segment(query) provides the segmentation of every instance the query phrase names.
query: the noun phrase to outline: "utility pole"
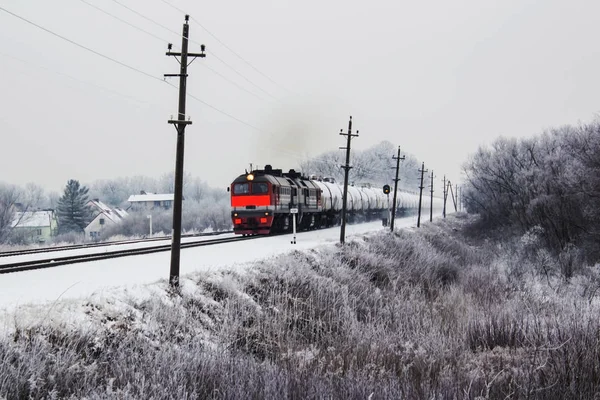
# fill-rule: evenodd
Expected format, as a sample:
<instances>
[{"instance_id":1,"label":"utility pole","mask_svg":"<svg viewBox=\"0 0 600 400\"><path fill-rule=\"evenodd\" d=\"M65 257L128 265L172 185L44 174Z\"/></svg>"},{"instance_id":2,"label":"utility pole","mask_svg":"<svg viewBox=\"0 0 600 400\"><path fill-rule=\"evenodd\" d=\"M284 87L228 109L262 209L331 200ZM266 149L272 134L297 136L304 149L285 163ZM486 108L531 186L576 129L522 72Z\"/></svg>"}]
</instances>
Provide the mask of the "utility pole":
<instances>
[{"instance_id":1,"label":"utility pole","mask_svg":"<svg viewBox=\"0 0 600 400\"><path fill-rule=\"evenodd\" d=\"M189 23L189 15L185 15L185 20L183 27L181 53L171 52L172 44L168 44L167 56L174 56L180 64L180 74L164 74L165 77L180 77L179 92L178 118L175 120L169 120L168 123L175 125L177 133L176 161L175 172L175 188L173 210L173 222L171 254L170 275L169 282L172 287L179 287L181 231L182 202L184 155L184 135L186 126L192 124L191 120L186 120L185 110L186 108L186 90L188 58L192 57L192 62L196 57L205 58L205 46L201 44L201 53L188 53Z\"/></svg>"},{"instance_id":2,"label":"utility pole","mask_svg":"<svg viewBox=\"0 0 600 400\"><path fill-rule=\"evenodd\" d=\"M446 218L446 205L447 193L446 182L446 178L444 174L443 181L443 214L442 212L443 218Z\"/></svg>"},{"instance_id":3,"label":"utility pole","mask_svg":"<svg viewBox=\"0 0 600 400\"><path fill-rule=\"evenodd\" d=\"M455 213L457 211L457 207L456 198L454 191L452 189L452 185L450 181L449 180L448 185L450 192L452 195L453 204L455 209Z\"/></svg>"},{"instance_id":4,"label":"utility pole","mask_svg":"<svg viewBox=\"0 0 600 400\"><path fill-rule=\"evenodd\" d=\"M341 166L345 171L344 180L343 197L342 218L341 222L340 243L344 245L345 239L345 226L346 222L347 202L347 195L349 174L349 170L352 168L349 164L350 160L350 156L351 140L354 137L359 137L357 130L355 135L351 133L352 125L352 116L350 116L348 128L348 132L345 134L343 133L343 129L341 129L339 134L347 137L347 143L346 147L339 147L346 150L346 161L345 165Z\"/></svg>"},{"instance_id":5,"label":"utility pole","mask_svg":"<svg viewBox=\"0 0 600 400\"><path fill-rule=\"evenodd\" d=\"M432 169L431 174L431 182L430 201L430 222L432 222L433 210L433 202L434 184L434 172Z\"/></svg>"},{"instance_id":6,"label":"utility pole","mask_svg":"<svg viewBox=\"0 0 600 400\"><path fill-rule=\"evenodd\" d=\"M396 160L396 172L394 182L395 182L394 187L393 203L392 207L391 226L391 230L393 233L394 229L394 225L396 210L397 193L398 183L400 179L398 178L399 172L399 165L401 160L405 160L405 156L400 157L401 151L400 146L398 146L398 152L397 157L391 157Z\"/></svg>"},{"instance_id":7,"label":"utility pole","mask_svg":"<svg viewBox=\"0 0 600 400\"><path fill-rule=\"evenodd\" d=\"M418 212L418 216L417 227L420 227L421 210L422 204L422 194L424 186L423 187L424 173L429 171L424 169L424 163L423 161L422 166L422 168L417 172L421 172L421 183L419 187L420 188L419 203Z\"/></svg>"},{"instance_id":8,"label":"utility pole","mask_svg":"<svg viewBox=\"0 0 600 400\"><path fill-rule=\"evenodd\" d=\"M455 186L456 200L455 211L458 212L460 211L460 202L459 187L456 183Z\"/></svg>"}]
</instances>

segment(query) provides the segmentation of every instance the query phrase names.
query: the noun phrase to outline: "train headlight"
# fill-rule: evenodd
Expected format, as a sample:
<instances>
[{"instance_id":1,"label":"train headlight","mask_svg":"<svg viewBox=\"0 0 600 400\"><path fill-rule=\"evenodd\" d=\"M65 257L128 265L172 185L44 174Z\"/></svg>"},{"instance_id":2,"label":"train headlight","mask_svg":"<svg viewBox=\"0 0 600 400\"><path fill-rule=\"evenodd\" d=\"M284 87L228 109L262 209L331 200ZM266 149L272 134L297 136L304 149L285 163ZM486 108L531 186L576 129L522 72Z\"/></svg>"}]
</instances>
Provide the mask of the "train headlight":
<instances>
[{"instance_id":1,"label":"train headlight","mask_svg":"<svg viewBox=\"0 0 600 400\"><path fill-rule=\"evenodd\" d=\"M254 175L251 173L250 172L247 176L247 180L250 181L252 181L254 179Z\"/></svg>"}]
</instances>

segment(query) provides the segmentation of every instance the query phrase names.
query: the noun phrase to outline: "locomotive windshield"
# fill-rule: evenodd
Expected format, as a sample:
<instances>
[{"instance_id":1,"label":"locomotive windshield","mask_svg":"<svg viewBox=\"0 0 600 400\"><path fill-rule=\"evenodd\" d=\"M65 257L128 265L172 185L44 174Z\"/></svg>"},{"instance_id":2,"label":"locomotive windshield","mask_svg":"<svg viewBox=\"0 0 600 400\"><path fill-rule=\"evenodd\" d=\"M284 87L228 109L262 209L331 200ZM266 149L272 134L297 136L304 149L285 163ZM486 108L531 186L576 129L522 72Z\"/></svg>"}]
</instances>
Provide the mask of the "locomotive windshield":
<instances>
[{"instance_id":1,"label":"locomotive windshield","mask_svg":"<svg viewBox=\"0 0 600 400\"><path fill-rule=\"evenodd\" d=\"M249 183L236 183L235 185L234 183L233 192L235 194L246 194L250 193Z\"/></svg>"},{"instance_id":2,"label":"locomotive windshield","mask_svg":"<svg viewBox=\"0 0 600 400\"><path fill-rule=\"evenodd\" d=\"M253 184L252 182L252 193L255 194L263 194L268 193L268 187L267 183L258 183L254 182Z\"/></svg>"}]
</instances>

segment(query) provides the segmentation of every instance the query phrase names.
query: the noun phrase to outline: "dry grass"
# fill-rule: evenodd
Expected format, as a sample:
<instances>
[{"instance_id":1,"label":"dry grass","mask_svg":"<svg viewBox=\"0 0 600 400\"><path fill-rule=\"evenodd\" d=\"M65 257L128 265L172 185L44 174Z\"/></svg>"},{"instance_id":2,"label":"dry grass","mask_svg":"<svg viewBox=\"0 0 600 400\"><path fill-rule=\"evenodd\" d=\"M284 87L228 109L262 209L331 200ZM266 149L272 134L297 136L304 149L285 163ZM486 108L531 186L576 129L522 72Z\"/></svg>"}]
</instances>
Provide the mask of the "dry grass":
<instances>
[{"instance_id":1,"label":"dry grass","mask_svg":"<svg viewBox=\"0 0 600 400\"><path fill-rule=\"evenodd\" d=\"M545 272L530 259L520 259L514 248L499 249L492 244L463 239L462 228L468 221L465 217L429 224L416 232L380 233L332 249L292 254L271 260L240 276L232 273L194 277L193 286L180 293L144 301L131 300L123 314L108 314L93 304L87 305L93 324L91 328L74 330L38 326L18 330L13 337L0 342L0 395L9 398L204 398L227 399L255 398L328 399L466 399L487 398L570 399L593 398L600 390L600 332L597 267L582 269L570 282Z\"/></svg>"}]
</instances>

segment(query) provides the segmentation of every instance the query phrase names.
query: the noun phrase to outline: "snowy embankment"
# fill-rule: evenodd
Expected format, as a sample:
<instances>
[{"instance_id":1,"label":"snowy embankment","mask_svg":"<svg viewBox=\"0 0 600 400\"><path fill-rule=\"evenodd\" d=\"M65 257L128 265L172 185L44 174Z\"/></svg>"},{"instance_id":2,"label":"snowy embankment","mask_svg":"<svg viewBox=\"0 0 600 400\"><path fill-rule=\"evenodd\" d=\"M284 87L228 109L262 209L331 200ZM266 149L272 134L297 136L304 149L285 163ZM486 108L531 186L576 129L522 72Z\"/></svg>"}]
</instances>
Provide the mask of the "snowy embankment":
<instances>
[{"instance_id":1,"label":"snowy embankment","mask_svg":"<svg viewBox=\"0 0 600 400\"><path fill-rule=\"evenodd\" d=\"M89 263L74 264L61 267L7 274L0 276L0 322L5 321L1 326L10 327L11 323L6 321L31 319L34 321L60 315L62 307L74 307L87 301L92 297L96 299L113 299L132 295L138 297L153 294L155 284L162 285L168 277L170 265L170 251L153 254L113 259ZM182 250L180 272L183 279L188 275L200 271L207 272L226 269L239 271L251 267L258 261L295 250L305 250L325 245L332 245L339 241L339 228L297 233L297 244L290 244L292 235L286 235L267 237L246 241L186 249ZM384 230L380 221L346 226L346 233L349 240L355 235L366 234ZM415 217L397 219L396 226L400 228L415 225ZM97 249L84 249L59 253L65 255L99 251ZM48 254L34 254L26 257L33 259L41 257L46 258ZM157 244L122 245L118 249ZM69 319L74 314L71 309Z\"/></svg>"},{"instance_id":2,"label":"snowy embankment","mask_svg":"<svg viewBox=\"0 0 600 400\"><path fill-rule=\"evenodd\" d=\"M254 398L342 398L346 399L431 398L527 398L531 399L590 398L600 390L598 296L599 268L583 267L569 283L561 279L559 266L549 258L527 258L532 243L504 240L501 247L462 234L465 219L448 218L410 232L403 230L392 234L378 226L375 232L350 236L345 246L339 246L333 237L326 245L299 247L299 251L282 250L248 263L185 272L181 292L171 292L165 279L158 283L101 290L84 301L75 298L15 311L13 320L5 320L5 336L0 343L0 397L15 398L191 398L237 399Z\"/></svg>"}]
</instances>

